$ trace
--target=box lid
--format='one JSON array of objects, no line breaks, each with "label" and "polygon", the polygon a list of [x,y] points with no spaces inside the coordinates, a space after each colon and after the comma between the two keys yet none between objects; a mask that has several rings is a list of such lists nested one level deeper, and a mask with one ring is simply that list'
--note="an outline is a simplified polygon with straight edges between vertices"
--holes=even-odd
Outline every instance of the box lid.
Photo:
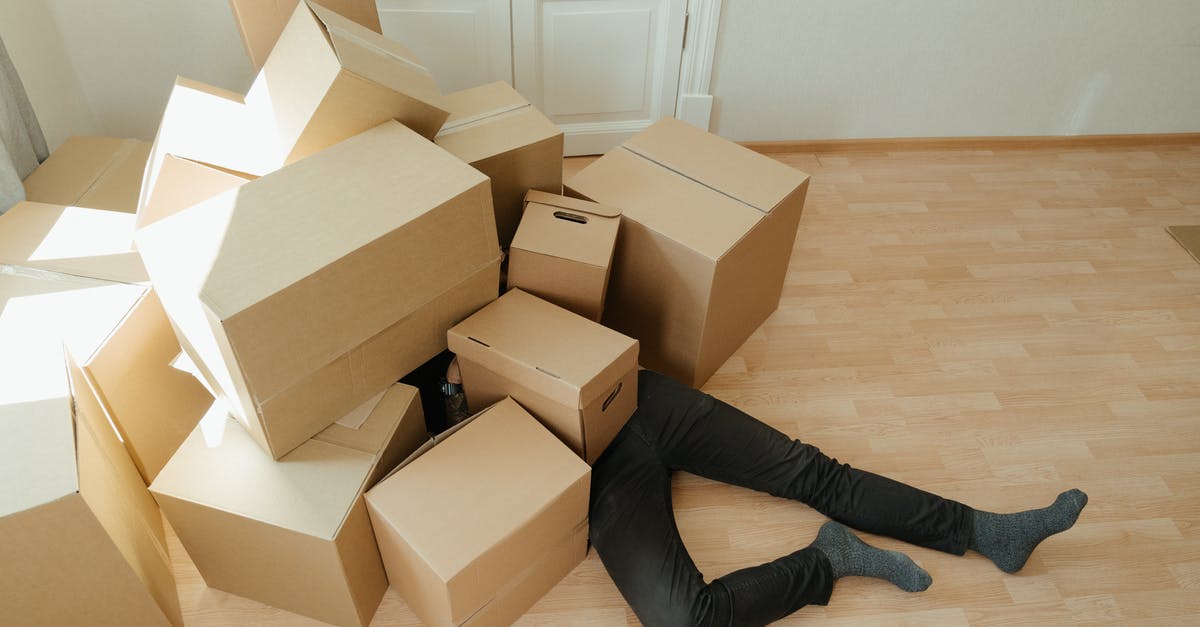
[{"label": "box lid", "polygon": [[22,202],[0,216],[0,263],[128,283],[143,283],[149,280],[140,256],[133,248],[135,215],[111,211],[28,202]]},{"label": "box lid", "polygon": [[[367,496],[375,512],[387,520],[445,583],[462,574],[466,575],[480,557],[511,536],[543,512],[564,493],[590,476],[590,468],[510,398],[504,400],[481,412],[472,422],[417,456],[369,492]],[[573,529],[579,520],[556,521],[564,531]]]},{"label": "box lid", "polygon": [[255,443],[242,425],[230,416],[217,416],[216,420],[205,419],[188,437],[150,486],[154,493],[243,516],[319,538],[333,540],[373,471],[381,452],[416,393],[410,386],[395,384],[382,396],[367,402],[374,405],[364,423],[353,433],[346,427],[336,424],[275,461]]},{"label": "box lid", "polygon": [[563,405],[580,408],[609,390],[613,382],[636,366],[638,344],[635,340],[519,289],[513,289],[448,331],[450,350],[539,392]]},{"label": "box lid", "polygon": [[443,102],[450,115],[434,141],[469,164],[489,157],[536,143],[563,134],[559,128],[505,82],[498,81],[477,87],[452,93],[443,97]]},{"label": "box lid", "polygon": [[82,359],[91,357],[144,293],[144,288],[76,277],[35,272],[36,276],[15,268],[0,265],[0,377],[0,515],[7,515],[52,501],[78,490],[74,433],[64,346]]},{"label": "box lid", "polygon": [[136,209],[137,193],[151,144],[141,140],[86,136],[71,136],[57,149],[24,182],[27,200],[51,204],[79,206],[116,211],[132,212]]},{"label": "box lid", "polygon": [[619,224],[620,210],[588,201],[570,198],[531,189],[526,196],[523,216],[511,246],[515,248],[575,261],[606,269],[612,260]]}]

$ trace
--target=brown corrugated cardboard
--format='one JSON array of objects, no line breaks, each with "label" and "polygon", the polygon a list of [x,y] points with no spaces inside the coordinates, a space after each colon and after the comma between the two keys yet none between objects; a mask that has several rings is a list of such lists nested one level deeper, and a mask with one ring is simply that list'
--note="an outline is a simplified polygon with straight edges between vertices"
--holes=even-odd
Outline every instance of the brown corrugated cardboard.
[{"label": "brown corrugated cardboard", "polygon": [[497,296],[499,259],[487,178],[397,122],[389,122],[313,156],[179,212],[138,231],[136,240],[153,282],[183,345],[213,389],[219,390],[256,440],[277,458],[445,348],[445,330]]},{"label": "brown corrugated cardboard", "polygon": [[397,383],[374,399],[366,421],[356,429],[335,423],[276,462],[258,448],[238,421],[228,418],[196,427],[150,488],[208,586],[337,625],[368,625],[388,585],[362,496],[371,484],[415,450],[427,437],[417,389]]},{"label": "brown corrugated cardboard", "polygon": [[104,349],[110,331],[122,321],[144,292],[145,288],[40,272],[35,279],[21,269],[6,267],[0,274],[0,385],[0,538],[0,602],[7,623],[24,624],[152,625],[182,622],[159,512],[117,435],[90,394],[76,394],[72,402],[71,388],[80,386],[85,376],[73,360],[64,361],[64,344],[70,354],[93,358]]},{"label": "brown corrugated cardboard", "polygon": [[468,403],[475,407],[486,406],[510,395],[589,464],[595,461],[636,409],[638,342],[518,289],[509,292],[448,331],[449,347],[458,357]]},{"label": "brown corrugated cardboard", "polygon": [[520,221],[525,193],[532,189],[558,194],[562,188],[563,132],[505,82],[496,82],[446,95],[443,102],[451,114],[435,141],[442,147],[479,170],[491,179],[499,241],[502,247],[508,247]]},{"label": "brown corrugated cardboard", "polygon": [[583,558],[585,552],[590,469],[509,398],[481,412],[472,422],[425,450],[420,451],[367,494],[368,508],[389,579],[417,615],[428,625],[501,625],[521,614]]},{"label": "brown corrugated cardboard", "polygon": [[521,289],[597,322],[601,320],[610,269],[620,222],[620,210],[587,201],[531,190],[526,196],[523,216],[509,251],[507,287]]},{"label": "brown corrugated cardboard", "polygon": [[0,263],[62,273],[129,283],[147,283],[149,278],[139,255],[133,248],[134,216],[128,213],[28,202],[21,202],[0,216]]},{"label": "brown corrugated cardboard", "polygon": [[[249,59],[256,70],[262,67],[297,5],[299,0],[228,0]],[[322,5],[376,32],[382,32],[375,0],[316,0]]]},{"label": "brown corrugated cardboard", "polygon": [[135,213],[144,170],[152,145],[141,140],[83,136],[71,136],[24,181],[26,198],[34,202],[90,208]]},{"label": "brown corrugated cardboard", "polygon": [[648,128],[578,173],[566,185],[569,194],[622,208],[622,221],[609,286],[603,323],[642,341],[642,364],[699,388],[777,307],[808,186],[808,175],[669,117]]}]

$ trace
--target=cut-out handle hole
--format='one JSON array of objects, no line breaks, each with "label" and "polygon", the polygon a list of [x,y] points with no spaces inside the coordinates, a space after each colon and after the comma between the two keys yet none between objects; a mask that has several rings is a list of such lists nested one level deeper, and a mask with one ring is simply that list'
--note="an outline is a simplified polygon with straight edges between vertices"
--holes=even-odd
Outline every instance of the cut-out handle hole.
[{"label": "cut-out handle hole", "polygon": [[607,410],[610,404],[616,399],[620,392],[623,386],[623,383],[619,382],[614,390],[610,394],[602,404],[602,412]]},{"label": "cut-out handle hole", "polygon": [[589,219],[585,216],[573,213],[562,211],[555,211],[553,215],[558,219],[581,224],[587,224]]}]

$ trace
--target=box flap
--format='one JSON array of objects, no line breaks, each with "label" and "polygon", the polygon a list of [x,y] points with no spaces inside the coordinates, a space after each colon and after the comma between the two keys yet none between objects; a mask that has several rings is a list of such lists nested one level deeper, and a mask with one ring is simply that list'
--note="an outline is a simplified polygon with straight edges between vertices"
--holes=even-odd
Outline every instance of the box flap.
[{"label": "box flap", "polygon": [[559,195],[537,190],[529,190],[526,194],[525,203],[536,203],[566,210],[604,217],[618,217],[622,214],[620,208],[604,205],[586,200]]},{"label": "box flap", "polygon": [[[317,434],[313,439],[341,446],[373,455],[379,455],[391,439],[408,406],[413,403],[419,394],[417,388],[397,383],[388,388],[385,392],[369,400],[361,407],[350,414],[361,413],[366,409],[366,417],[356,426],[349,426],[341,419]],[[423,423],[420,430],[424,431]]]},{"label": "box flap", "polygon": [[74,354],[91,356],[139,298],[143,288],[60,275],[42,273],[43,279],[20,274],[19,270],[0,265],[0,375],[0,515],[6,515],[57,499],[78,489],[69,387],[63,348],[64,343],[73,348]]},{"label": "box flap", "polygon": [[[633,368],[636,362],[636,341],[571,312],[516,288],[448,331],[451,351],[544,394],[567,406],[581,407],[608,389],[624,369]],[[614,374],[611,381],[605,379],[611,370]]]},{"label": "box flap", "polygon": [[450,115],[440,135],[479,120],[493,117],[530,106],[529,102],[507,83],[501,80],[483,85],[446,94],[443,101]]},{"label": "box flap", "polygon": [[447,581],[471,567],[473,562],[523,527],[570,488],[588,477],[591,469],[513,401],[507,399],[480,413],[475,421],[446,438],[367,493],[373,509],[397,530],[443,580]]},{"label": "box flap", "polygon": [[146,283],[149,279],[139,254],[133,249],[134,215],[110,211],[27,202],[22,202],[0,216],[0,263],[126,283]]},{"label": "box flap", "polygon": [[673,118],[664,118],[625,142],[622,148],[654,162],[711,189],[764,212],[769,212],[807,178],[805,174],[767,157]]},{"label": "box flap", "polygon": [[[604,212],[607,207],[579,199],[572,202],[580,207],[563,207],[560,200],[554,205],[530,201],[531,192],[526,201],[523,215],[511,247],[524,250],[576,261],[601,268],[608,268],[612,260],[619,226],[619,215],[606,215],[586,211],[588,205],[598,208],[596,212]],[[549,196],[552,201],[558,196],[536,192],[540,195]]]},{"label": "box flap", "polygon": [[26,196],[29,201],[129,212],[135,211],[138,189],[151,145],[140,140],[85,136],[71,136],[24,181]]},{"label": "box flap", "polygon": [[476,164],[482,160],[548,140],[561,135],[562,131],[539,111],[530,106],[502,110],[496,110],[493,114],[469,121],[461,121],[458,125],[443,129],[435,139],[436,143],[468,163]]},{"label": "box flap", "polygon": [[[264,64],[281,32],[297,6],[299,0],[228,0],[245,49],[254,69],[259,69]],[[378,14],[374,0],[320,0],[321,4],[377,32],[381,30]]]},{"label": "box flap", "polygon": [[137,215],[136,228],[143,228],[213,196],[240,186],[257,177],[166,154],[160,164],[156,183]]}]

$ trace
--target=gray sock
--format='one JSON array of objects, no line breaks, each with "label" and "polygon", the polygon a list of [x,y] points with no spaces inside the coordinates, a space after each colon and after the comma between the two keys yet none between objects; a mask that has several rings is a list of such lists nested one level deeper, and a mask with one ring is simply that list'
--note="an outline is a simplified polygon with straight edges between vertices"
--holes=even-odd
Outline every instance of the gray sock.
[{"label": "gray sock", "polygon": [[1032,552],[1040,542],[1050,536],[1066,530],[1073,526],[1088,500],[1087,494],[1077,489],[1073,489],[1060,494],[1052,505],[1045,508],[1009,514],[999,514],[973,510],[973,531],[968,547],[987,557],[1004,572],[1015,573],[1023,567]]},{"label": "gray sock", "polygon": [[880,549],[866,544],[843,525],[831,521],[824,524],[812,546],[820,550],[830,560],[835,578],[847,576],[863,576],[887,580],[903,590],[910,592],[924,591],[932,582],[931,576],[902,553]]}]

